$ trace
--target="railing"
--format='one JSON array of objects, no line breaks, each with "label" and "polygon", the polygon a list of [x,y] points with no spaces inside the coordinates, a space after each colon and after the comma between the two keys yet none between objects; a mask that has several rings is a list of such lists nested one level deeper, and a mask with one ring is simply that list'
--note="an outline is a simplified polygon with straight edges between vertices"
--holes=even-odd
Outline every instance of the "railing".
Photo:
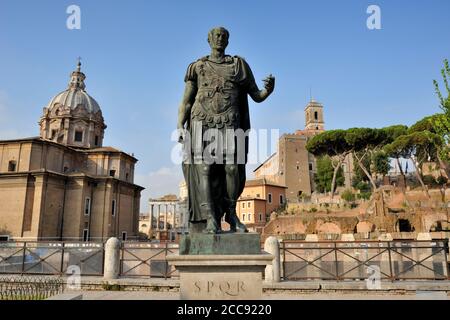
[{"label": "railing", "polygon": [[281,242],[282,279],[287,280],[296,280],[319,279],[325,280],[366,279],[370,276],[377,277],[381,280],[385,279],[392,280],[445,280],[449,279],[448,241],[444,240],[436,241],[368,241],[342,242]]},{"label": "railing", "polygon": [[[449,279],[448,240],[423,241],[409,240],[383,241],[327,241],[311,242],[286,240],[280,242],[280,251],[282,279],[294,281],[312,279],[331,280],[366,279],[370,276],[375,276],[383,280],[428,279],[438,280]],[[62,275],[76,272],[83,276],[102,276],[104,261],[104,243],[79,242],[0,242],[0,274],[41,275]],[[174,267],[169,265],[166,259],[167,255],[178,253],[178,243],[122,242],[120,249],[120,276],[170,279],[180,277]]]},{"label": "railing", "polygon": [[82,275],[103,275],[104,247],[104,243],[78,242],[0,242],[0,274],[10,274],[61,275],[76,272]]},{"label": "railing", "polygon": [[0,277],[0,300],[41,300],[63,292],[64,290],[64,282],[61,278],[49,277],[31,277],[14,276],[10,277]]},{"label": "railing", "polygon": [[178,253],[178,244],[168,242],[164,243],[138,242],[125,242],[121,244],[120,276],[129,277],[165,278],[163,279],[178,277],[178,273],[173,266],[169,265],[166,258],[168,254],[174,254]]}]

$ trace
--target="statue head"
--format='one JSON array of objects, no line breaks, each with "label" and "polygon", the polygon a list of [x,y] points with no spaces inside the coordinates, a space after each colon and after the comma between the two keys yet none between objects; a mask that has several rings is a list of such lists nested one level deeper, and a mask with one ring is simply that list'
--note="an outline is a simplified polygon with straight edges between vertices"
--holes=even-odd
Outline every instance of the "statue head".
[{"label": "statue head", "polygon": [[214,49],[225,50],[228,44],[229,34],[228,30],[223,27],[216,27],[212,29],[211,29],[208,34],[208,42],[211,48]]}]

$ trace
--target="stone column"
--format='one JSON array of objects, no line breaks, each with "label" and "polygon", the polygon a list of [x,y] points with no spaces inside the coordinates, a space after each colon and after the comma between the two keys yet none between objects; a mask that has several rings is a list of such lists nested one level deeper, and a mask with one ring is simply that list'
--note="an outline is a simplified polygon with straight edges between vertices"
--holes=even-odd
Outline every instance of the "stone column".
[{"label": "stone column", "polygon": [[161,213],[161,209],[160,204],[157,204],[158,211],[157,226],[157,230],[160,231],[160,223]]},{"label": "stone column", "polygon": [[104,279],[116,279],[119,277],[120,267],[120,242],[118,238],[112,237],[108,239],[105,245],[104,271]]},{"label": "stone column", "polygon": [[176,230],[176,205],[174,204],[172,204],[173,211],[172,214],[172,229]]},{"label": "stone column", "polygon": [[168,230],[167,226],[168,210],[168,206],[169,205],[165,204],[165,209],[164,224],[164,231],[167,231]]},{"label": "stone column", "polygon": [[149,228],[149,232],[150,234],[153,229],[153,206],[154,205],[150,204],[149,222],[150,222]]},{"label": "stone column", "polygon": [[278,238],[271,236],[266,239],[264,246],[264,251],[274,256],[273,261],[272,259],[272,264],[267,265],[265,269],[265,281],[274,283],[275,282],[280,282],[280,248]]}]

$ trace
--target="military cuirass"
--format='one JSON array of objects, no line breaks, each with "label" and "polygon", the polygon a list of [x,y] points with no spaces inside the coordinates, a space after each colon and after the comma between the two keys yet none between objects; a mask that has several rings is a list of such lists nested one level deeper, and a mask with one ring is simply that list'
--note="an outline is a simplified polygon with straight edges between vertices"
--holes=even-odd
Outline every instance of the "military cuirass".
[{"label": "military cuirass", "polygon": [[194,121],[200,121],[206,126],[212,128],[236,127],[239,121],[239,86],[234,80],[236,73],[236,61],[233,59],[227,63],[220,64],[209,61],[200,60],[196,65],[197,81],[197,92],[194,104],[191,113],[191,119]]}]

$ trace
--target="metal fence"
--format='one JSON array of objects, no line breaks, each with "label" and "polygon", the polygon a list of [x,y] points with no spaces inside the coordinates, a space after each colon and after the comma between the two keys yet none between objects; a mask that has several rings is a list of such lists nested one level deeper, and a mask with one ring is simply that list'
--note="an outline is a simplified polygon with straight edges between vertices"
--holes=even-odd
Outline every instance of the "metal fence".
[{"label": "metal fence", "polygon": [[[366,279],[370,276],[377,276],[381,280],[385,279],[392,280],[444,280],[449,279],[448,241],[440,240],[436,241],[376,241],[334,242],[307,242],[291,241],[281,242],[282,279],[287,280],[296,280],[319,279],[325,280]],[[379,274],[374,275],[374,271]]]},{"label": "metal fence", "polygon": [[[317,279],[328,280],[367,279],[375,271],[379,272],[379,278],[387,280],[422,279],[431,279],[436,280],[449,279],[448,240],[424,241],[356,241],[352,242],[338,241],[329,241],[311,242],[286,240],[281,242],[280,249],[282,268],[282,280],[298,280]],[[56,275],[71,274],[76,266],[81,276],[103,276],[104,243],[76,242],[0,242],[0,274],[43,275]],[[167,255],[178,253],[178,243],[133,242],[121,242],[120,253],[120,276],[127,277],[160,278],[166,279],[179,277],[177,270],[167,262]]]},{"label": "metal fence", "polygon": [[104,247],[104,243],[78,242],[0,242],[0,274],[34,274],[38,275],[55,274],[60,275],[69,273],[78,272],[82,275],[103,275]]},{"label": "metal fence", "polygon": [[59,276],[58,278],[52,277],[45,277],[13,276],[11,277],[0,277],[0,300],[41,300],[63,292],[64,290],[64,281]]},{"label": "metal fence", "polygon": [[161,278],[165,279],[179,277],[178,272],[174,267],[169,265],[166,258],[168,254],[177,254],[179,250],[178,248],[178,244],[169,242],[163,243],[139,242],[125,242],[121,244],[120,274],[121,276],[130,277],[138,277]]}]

